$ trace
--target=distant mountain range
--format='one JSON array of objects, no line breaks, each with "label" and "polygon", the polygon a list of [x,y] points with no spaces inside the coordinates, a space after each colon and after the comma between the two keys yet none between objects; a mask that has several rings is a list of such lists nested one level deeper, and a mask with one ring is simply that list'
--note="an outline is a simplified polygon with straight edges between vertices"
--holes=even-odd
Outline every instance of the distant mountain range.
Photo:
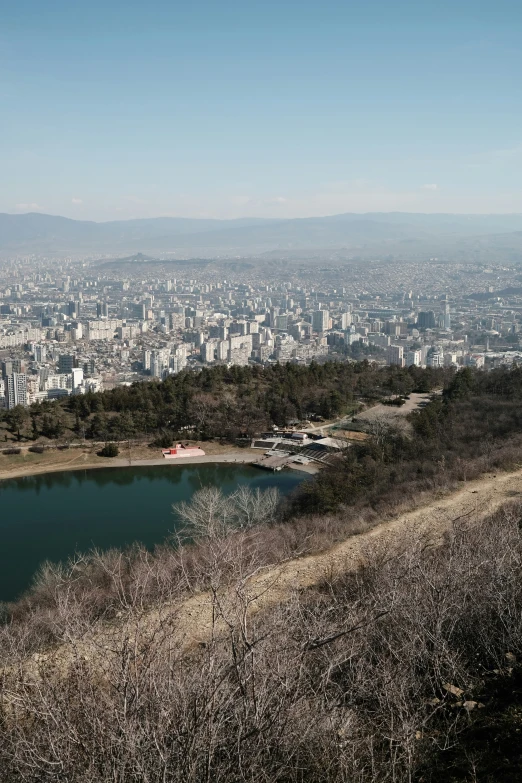
[{"label": "distant mountain range", "polygon": [[307,257],[317,251],[340,250],[348,257],[374,257],[407,258],[440,256],[460,260],[484,260],[494,255],[497,260],[522,261],[522,214],[478,215],[391,213],[342,214],[332,216],[282,220],[251,218],[231,220],[195,219],[165,217],[99,223],[37,213],[17,214],[0,213],[0,253],[5,256],[21,253],[31,253],[61,256],[65,254],[103,255],[112,254],[126,256],[141,252],[149,255],[170,254],[176,257],[250,256],[276,252],[283,255]]}]

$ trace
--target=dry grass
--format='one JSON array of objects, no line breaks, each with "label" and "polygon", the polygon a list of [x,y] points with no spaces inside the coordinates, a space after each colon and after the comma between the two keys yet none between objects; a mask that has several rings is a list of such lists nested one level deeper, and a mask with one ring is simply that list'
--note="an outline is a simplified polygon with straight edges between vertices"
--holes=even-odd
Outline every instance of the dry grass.
[{"label": "dry grass", "polygon": [[[32,617],[23,626],[2,629],[0,648],[9,665],[0,677],[0,781],[96,783],[106,780],[137,782],[162,780],[166,783],[276,783],[412,783],[421,767],[430,771],[435,754],[455,746],[460,731],[470,723],[469,704],[477,705],[484,675],[502,670],[522,651],[521,588],[522,544],[519,526],[520,507],[485,516],[480,503],[466,501],[464,489],[454,503],[437,508],[437,531],[424,520],[406,536],[389,538],[371,533],[357,555],[357,571],[351,570],[346,556],[337,568],[320,569],[311,582],[287,567],[289,581],[272,601],[279,580],[239,557],[238,539],[218,541],[214,552],[207,551],[206,573],[211,585],[202,629],[199,595],[181,604],[176,573],[164,574],[178,600],[161,604],[154,613],[144,613],[139,590],[147,576],[143,571],[131,604],[121,602],[121,616],[105,627],[83,620],[82,605],[64,585],[52,588],[60,613],[62,656],[38,653],[24,658]],[[118,555],[104,559],[107,579],[119,581]],[[470,515],[455,521],[455,510]],[[190,641],[185,638],[187,622],[192,629]],[[65,643],[70,657],[62,657]]]},{"label": "dry grass", "polygon": [[[228,584],[242,572],[241,589],[250,614],[259,613],[287,600],[297,591],[308,590],[334,578],[359,570],[378,551],[397,556],[417,539],[431,545],[438,544],[460,519],[477,524],[509,505],[522,499],[522,469],[513,473],[501,474],[462,484],[459,490],[431,498],[419,507],[380,521],[361,518],[359,523],[351,522],[345,526],[344,540],[325,551],[294,557],[299,545],[293,525],[268,527],[213,544],[205,543],[186,549],[159,548],[155,559],[142,552],[132,565],[120,552],[100,554],[92,574],[94,590],[102,572],[113,588],[119,584],[109,603],[120,601],[124,619],[122,624],[93,625],[89,632],[55,648],[48,659],[65,672],[78,653],[102,666],[102,661],[110,658],[115,636],[128,631],[128,622],[132,623],[133,631],[143,641],[174,613],[176,622],[171,639],[184,650],[209,641],[209,635],[227,630],[222,621],[216,625],[215,602],[217,594],[223,612],[231,611],[236,598],[236,584],[230,588]],[[300,531],[306,533],[300,543],[303,552],[324,549],[329,534],[338,538],[340,519],[324,519],[314,532],[313,520]],[[211,558],[220,562],[220,579],[210,591],[206,574]],[[54,602],[53,592],[61,582],[57,580],[46,598],[49,587],[44,580],[40,589],[40,602]],[[173,594],[161,593],[160,583],[170,579],[177,586]],[[140,612],[136,615],[132,601],[131,596],[140,593]]]},{"label": "dry grass", "polygon": [[356,441],[361,442],[366,440],[370,437],[367,433],[340,429],[332,433],[332,437],[341,438],[351,441]]},{"label": "dry grass", "polygon": [[[74,447],[65,450],[49,449],[42,454],[36,454],[28,451],[27,446],[21,445],[22,453],[18,455],[6,455],[0,454],[0,480],[56,471],[97,468],[104,467],[122,467],[136,463],[167,464],[162,455],[160,448],[152,449],[145,444],[128,444],[124,442],[119,445],[120,452],[118,458],[105,458],[97,455],[101,445],[81,447]],[[222,457],[230,454],[236,457],[238,461],[242,459],[249,460],[260,455],[257,451],[249,449],[235,449],[229,445],[222,445],[218,443],[210,442],[199,444],[208,456]],[[184,440],[183,442],[195,446],[195,442]]]}]

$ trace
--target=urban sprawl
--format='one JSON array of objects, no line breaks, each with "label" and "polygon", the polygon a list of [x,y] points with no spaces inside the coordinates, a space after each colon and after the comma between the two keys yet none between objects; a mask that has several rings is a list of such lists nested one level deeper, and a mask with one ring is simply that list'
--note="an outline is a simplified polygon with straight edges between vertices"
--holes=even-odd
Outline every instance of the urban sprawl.
[{"label": "urban sprawl", "polygon": [[232,264],[141,262],[114,265],[104,259],[59,260],[33,257],[8,259],[0,271],[0,351],[3,382],[0,388],[0,405],[6,408],[106,389],[148,379],[160,379],[188,368],[197,369],[211,365],[238,365],[364,359],[395,366],[470,366],[487,369],[522,359],[519,338],[522,320],[522,281],[519,267],[479,264],[443,264],[434,259],[417,264],[379,261],[318,268],[288,264],[282,258],[276,278],[273,264],[263,280],[263,260]]}]

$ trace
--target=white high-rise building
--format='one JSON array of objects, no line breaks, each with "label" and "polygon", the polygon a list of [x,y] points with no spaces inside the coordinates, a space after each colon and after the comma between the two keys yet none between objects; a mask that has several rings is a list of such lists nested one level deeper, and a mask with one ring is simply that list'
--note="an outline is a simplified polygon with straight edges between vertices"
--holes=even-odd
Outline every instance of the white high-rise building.
[{"label": "white high-rise building", "polygon": [[45,344],[41,345],[37,343],[34,348],[35,361],[41,363],[45,362],[46,358],[46,354],[47,350]]},{"label": "white high-rise building", "polygon": [[216,344],[212,342],[204,342],[201,347],[201,355],[202,361],[206,363],[210,363],[214,361],[214,356]]},{"label": "white high-rise building", "polygon": [[341,326],[342,330],[346,330],[351,326],[352,322],[352,313],[348,312],[341,314]]},{"label": "white high-rise building", "polygon": [[227,361],[229,356],[229,340],[224,340],[217,343],[217,359],[221,361]]},{"label": "white high-rise building", "polygon": [[28,402],[27,395],[27,378],[26,374],[18,373],[14,373],[7,376],[5,380],[5,391],[6,405],[8,409],[13,408],[18,405],[27,406]]},{"label": "white high-rise building", "polygon": [[403,368],[404,364],[404,351],[403,346],[389,345],[387,353],[388,365],[397,365]]},{"label": "white high-rise building", "polygon": [[406,361],[406,366],[422,366],[422,354],[421,350],[411,350],[407,352]]},{"label": "white high-rise building", "polygon": [[83,369],[79,368],[73,368],[71,373],[72,377],[72,389],[74,390],[82,384],[83,380],[84,372],[83,374]]},{"label": "white high-rise building", "polygon": [[179,354],[175,354],[170,357],[169,366],[172,371],[174,375],[182,371],[187,366],[187,361],[186,357]]},{"label": "white high-rise building", "polygon": [[150,373],[152,377],[162,378],[164,369],[166,368],[166,364],[164,352],[160,350],[156,351],[152,351],[150,361]]}]

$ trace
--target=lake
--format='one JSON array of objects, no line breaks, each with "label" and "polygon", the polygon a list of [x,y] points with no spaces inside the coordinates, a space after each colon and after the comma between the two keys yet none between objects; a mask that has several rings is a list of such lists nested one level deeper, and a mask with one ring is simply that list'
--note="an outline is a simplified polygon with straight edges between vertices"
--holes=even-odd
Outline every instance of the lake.
[{"label": "lake", "polygon": [[276,486],[283,495],[295,488],[307,475],[293,471],[267,472],[249,466],[209,463],[200,465],[133,467],[58,472],[0,481],[0,601],[13,600],[28,587],[37,568],[45,560],[58,561],[65,560],[76,552],[86,552],[94,546],[100,548],[123,547],[138,540],[150,548],[164,540],[176,526],[171,504],[190,499],[196,489],[214,484],[228,494],[242,484],[261,489]]}]

